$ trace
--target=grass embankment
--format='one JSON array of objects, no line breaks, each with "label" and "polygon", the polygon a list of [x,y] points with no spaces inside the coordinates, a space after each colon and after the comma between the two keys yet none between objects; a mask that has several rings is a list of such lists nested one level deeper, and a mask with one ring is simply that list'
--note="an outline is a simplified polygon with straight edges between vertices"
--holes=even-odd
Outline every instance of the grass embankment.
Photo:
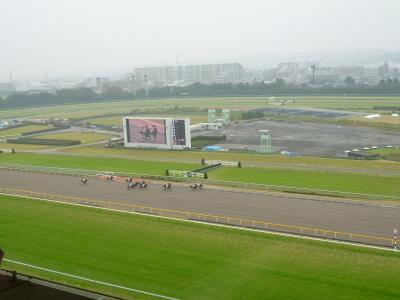
[{"label": "grass embankment", "polygon": [[[26,151],[42,150],[54,148],[56,147],[49,145],[40,145],[22,144],[4,143],[0,142],[0,149],[10,149],[14,148],[17,151],[21,150]],[[2,160],[0,156],[0,158],[0,163]]]},{"label": "grass embankment", "polygon": [[383,156],[388,155],[396,154],[400,154],[400,146],[395,146],[397,147],[388,148],[374,149],[368,150],[368,153],[377,154],[379,154]]},{"label": "grass embankment", "polygon": [[[399,253],[299,239],[289,238],[267,234],[148,217],[66,205],[0,195],[0,239],[7,258],[97,280],[183,299],[378,299],[400,299]],[[14,265],[6,262],[5,267],[63,282],[116,295],[132,299],[140,296],[63,277]]]},{"label": "grass embankment", "polygon": [[192,137],[191,141],[191,145],[192,147],[201,148],[210,145],[212,145],[220,143],[226,141],[226,135],[222,135],[218,136],[198,136]]},{"label": "grass embankment", "polygon": [[[219,180],[276,185],[305,188],[322,189],[326,190],[359,193],[394,196],[398,196],[400,192],[399,177],[395,176],[386,176],[366,175],[346,173],[298,170],[284,170],[276,168],[221,168],[209,173],[209,178]],[[199,167],[201,163],[193,164],[172,162],[164,162],[97,157],[81,156],[53,155],[46,155],[22,153],[18,153],[13,155],[9,154],[0,156],[0,162],[20,164],[26,164],[42,166],[87,169],[145,174],[154,175],[165,175],[165,170],[192,170]]]},{"label": "grass embankment", "polygon": [[22,126],[9,129],[4,129],[0,130],[0,138],[12,136],[17,136],[22,134],[25,133],[33,131],[45,129],[49,128],[48,126],[42,125],[28,125],[26,126]]},{"label": "grass embankment", "polygon": [[380,154],[381,158],[391,161],[395,161],[400,162],[400,146],[397,146],[392,148],[376,149],[369,150],[368,153],[375,154]]}]

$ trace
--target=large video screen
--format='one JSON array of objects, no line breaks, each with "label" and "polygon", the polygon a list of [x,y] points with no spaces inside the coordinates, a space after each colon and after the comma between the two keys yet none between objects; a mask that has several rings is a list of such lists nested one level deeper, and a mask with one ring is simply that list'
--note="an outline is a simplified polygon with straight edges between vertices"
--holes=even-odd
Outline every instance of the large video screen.
[{"label": "large video screen", "polygon": [[186,127],[185,120],[181,119],[173,119],[172,122],[172,141],[173,145],[179,145],[186,146]]},{"label": "large video screen", "polygon": [[167,145],[166,132],[166,127],[165,120],[161,119],[126,119],[127,136],[127,140],[129,143],[160,144]]}]

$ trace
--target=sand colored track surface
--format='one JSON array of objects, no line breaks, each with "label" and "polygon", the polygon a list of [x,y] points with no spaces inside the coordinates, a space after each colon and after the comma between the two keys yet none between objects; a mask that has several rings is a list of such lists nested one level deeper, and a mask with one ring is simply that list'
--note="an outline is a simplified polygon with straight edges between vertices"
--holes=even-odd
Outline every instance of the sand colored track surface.
[{"label": "sand colored track surface", "polygon": [[142,205],[151,207],[222,216],[270,222],[360,234],[392,238],[393,228],[400,228],[400,205],[382,204],[363,202],[324,201],[324,198],[312,197],[299,197],[288,195],[279,195],[223,190],[205,189],[201,191],[192,191],[188,185],[173,185],[172,191],[164,192],[160,183],[149,182],[149,187],[147,191],[127,190],[125,182],[121,181],[106,182],[100,179],[89,179],[87,185],[80,184],[80,177],[74,177],[0,170],[0,187],[18,189],[99,200]]}]

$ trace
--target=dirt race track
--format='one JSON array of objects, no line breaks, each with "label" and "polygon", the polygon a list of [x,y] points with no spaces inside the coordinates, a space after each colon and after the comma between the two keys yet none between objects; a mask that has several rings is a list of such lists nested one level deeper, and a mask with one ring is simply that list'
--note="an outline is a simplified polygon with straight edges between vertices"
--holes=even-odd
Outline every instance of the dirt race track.
[{"label": "dirt race track", "polygon": [[222,216],[270,222],[360,234],[393,238],[393,228],[400,228],[400,205],[376,204],[336,201],[319,201],[314,196],[313,199],[300,198],[288,195],[279,195],[207,189],[200,191],[191,191],[188,186],[174,186],[171,192],[164,192],[159,183],[150,183],[147,191],[128,191],[125,182],[120,181],[108,182],[98,179],[90,179],[87,185],[80,184],[80,177],[74,177],[0,170],[0,187],[18,189],[99,200],[142,205],[151,207]]}]

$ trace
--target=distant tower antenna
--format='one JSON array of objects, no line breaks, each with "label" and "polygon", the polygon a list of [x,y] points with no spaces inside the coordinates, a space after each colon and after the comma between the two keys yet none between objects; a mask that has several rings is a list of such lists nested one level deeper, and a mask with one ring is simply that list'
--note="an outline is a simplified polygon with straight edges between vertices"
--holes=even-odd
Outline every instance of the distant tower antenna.
[{"label": "distant tower antenna", "polygon": [[48,68],[44,67],[43,72],[43,79],[46,83],[48,79],[48,74],[47,69]]},{"label": "distant tower antenna", "polygon": [[101,97],[103,93],[103,89],[102,78],[98,77],[94,80],[96,80],[96,85],[100,95]]},{"label": "distant tower antenna", "polygon": [[11,68],[9,70],[9,80],[12,85],[13,82],[13,76]]},{"label": "distant tower antenna", "polygon": [[136,98],[136,78],[134,74],[135,73],[131,73],[130,75],[131,81],[131,91],[134,98]]},{"label": "distant tower antenna", "polygon": [[178,81],[182,80],[181,68],[179,66],[179,54],[176,54],[176,62],[175,62],[176,64],[174,69],[173,80],[174,81]]},{"label": "distant tower antenna", "polygon": [[315,74],[316,66],[315,65],[311,65],[310,67],[312,72],[312,77],[313,75],[312,80],[312,84],[315,85]]},{"label": "distant tower antenna", "polygon": [[146,98],[150,97],[149,96],[148,80],[148,76],[146,75],[144,75],[145,87]]}]

